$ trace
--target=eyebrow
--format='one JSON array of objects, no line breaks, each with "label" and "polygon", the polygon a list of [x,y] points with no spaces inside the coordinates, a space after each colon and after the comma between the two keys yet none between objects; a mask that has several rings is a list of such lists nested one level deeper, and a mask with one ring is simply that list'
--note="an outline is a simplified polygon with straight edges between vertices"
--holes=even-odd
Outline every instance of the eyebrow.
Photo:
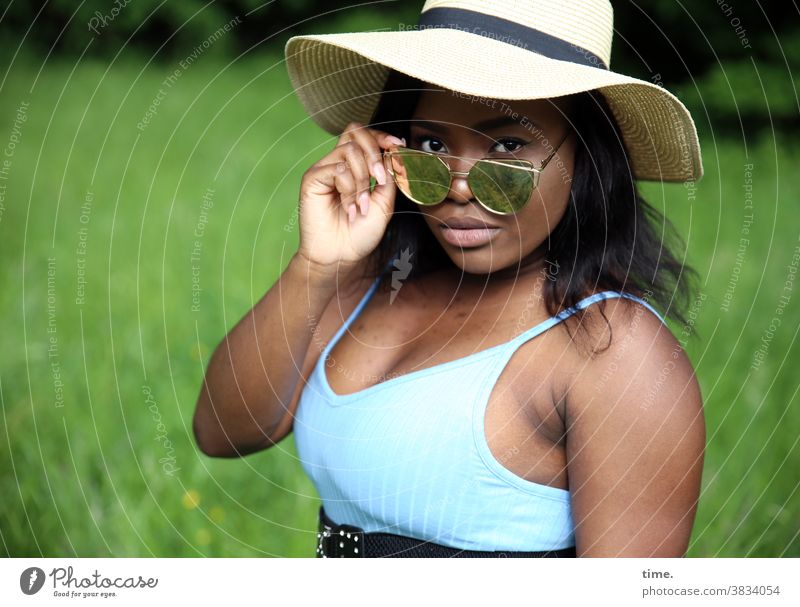
[{"label": "eyebrow", "polygon": [[[474,123],[471,128],[478,131],[488,131],[494,129],[511,125],[517,125],[522,126],[519,120],[515,120],[508,116],[498,116]],[[435,132],[442,133],[448,133],[448,128],[443,124],[425,120],[412,120],[412,127],[415,126],[423,127]],[[527,123],[541,129],[541,127],[538,123],[526,117]]]}]

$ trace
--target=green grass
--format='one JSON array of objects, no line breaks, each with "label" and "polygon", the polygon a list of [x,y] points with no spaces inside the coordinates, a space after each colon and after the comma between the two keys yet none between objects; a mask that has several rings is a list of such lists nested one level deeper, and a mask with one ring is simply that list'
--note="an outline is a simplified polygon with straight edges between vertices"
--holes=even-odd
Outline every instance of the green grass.
[{"label": "green grass", "polygon": [[[294,215],[300,175],[335,143],[306,118],[291,91],[283,64],[267,57],[227,66],[208,57],[188,68],[167,92],[146,129],[136,129],[173,66],[155,66],[129,59],[110,68],[99,62],[69,63],[18,63],[12,68],[0,99],[0,145],[9,141],[20,101],[30,103],[9,170],[0,223],[3,331],[0,335],[0,392],[5,440],[0,450],[2,551],[12,556],[313,556],[318,498],[298,462],[291,435],[276,448],[235,461],[205,458],[193,445],[191,420],[206,361],[215,344],[273,283],[298,244]],[[775,312],[798,239],[795,207],[800,190],[797,147],[766,137],[746,142],[753,171],[754,205],[750,238],[726,312],[722,307],[734,267],[744,214],[743,167],[746,160],[741,144],[704,135],[705,176],[689,201],[684,185],[643,184],[647,197],[673,219],[688,242],[687,260],[700,271],[704,298],[695,321],[701,338],[686,343],[704,393],[709,437],[703,491],[689,556],[800,556],[797,428],[798,424],[797,332],[800,295],[792,294],[760,369],[750,372],[751,361]],[[48,332],[48,262],[55,258],[53,308],[55,333]],[[200,241],[199,300],[193,299],[193,248]],[[81,260],[85,259],[85,297],[77,303]],[[56,403],[55,370],[63,381],[63,403]],[[170,476],[159,461],[172,457],[178,471]],[[82,205],[91,193],[91,205],[82,224]],[[82,227],[86,227],[84,253],[79,253]],[[194,234],[205,212],[202,236]],[[213,188],[209,209],[202,199]],[[54,357],[47,348],[55,336]]]}]

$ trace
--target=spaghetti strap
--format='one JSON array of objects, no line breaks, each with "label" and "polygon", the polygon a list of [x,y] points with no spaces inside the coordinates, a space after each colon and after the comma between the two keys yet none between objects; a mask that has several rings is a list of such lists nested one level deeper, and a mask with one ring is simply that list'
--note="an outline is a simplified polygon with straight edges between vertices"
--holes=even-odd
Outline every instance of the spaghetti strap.
[{"label": "spaghetti strap", "polygon": [[667,324],[664,318],[646,301],[630,293],[613,291],[603,291],[587,297],[578,302],[573,308],[569,308],[561,312],[558,316],[563,315],[563,318],[567,318],[579,310],[584,309],[593,303],[601,300],[619,297],[637,301],[649,309],[663,324]]},{"label": "spaghetti strap", "polygon": [[666,326],[667,324],[666,320],[662,316],[653,306],[643,299],[631,294],[627,293],[620,293],[619,296],[636,301],[641,304],[647,308]]},{"label": "spaghetti strap", "polygon": [[372,284],[360,300],[355,308],[329,341],[321,354],[320,358],[323,360],[356,318],[372,297],[385,273],[386,267],[384,271],[375,278]]},{"label": "spaghetti strap", "polygon": [[613,291],[603,291],[589,296],[579,301],[573,306],[562,311],[520,334],[509,343],[514,349],[523,343],[535,337],[559,323],[579,311],[599,301],[612,298],[622,297],[636,301],[648,308],[666,326],[664,318],[648,303],[642,299],[629,293]]}]

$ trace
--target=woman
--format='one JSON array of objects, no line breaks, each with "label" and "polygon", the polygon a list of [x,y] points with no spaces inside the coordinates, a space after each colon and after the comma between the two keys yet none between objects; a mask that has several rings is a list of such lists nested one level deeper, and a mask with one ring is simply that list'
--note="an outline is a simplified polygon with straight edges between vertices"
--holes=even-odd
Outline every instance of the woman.
[{"label": "woman", "polygon": [[[687,548],[699,494],[705,437],[701,395],[690,362],[649,300],[682,321],[678,302],[688,301],[687,270],[665,246],[660,216],[638,194],[634,179],[697,179],[702,173],[694,126],[684,107],[666,91],[607,70],[613,19],[608,1],[587,2],[573,15],[559,3],[540,0],[519,11],[519,3],[427,1],[417,31],[294,37],[287,46],[289,72],[306,109],[321,126],[340,135],[337,146],[307,170],[300,185],[300,247],[277,283],[226,338],[212,357],[194,420],[200,449],[212,456],[235,456],[267,448],[294,430],[298,453],[322,500],[316,556],[682,556]],[[365,107],[353,84],[368,97],[374,92],[379,102]],[[485,89],[501,93],[490,97],[475,94]],[[368,109],[369,127],[357,120]]]}]

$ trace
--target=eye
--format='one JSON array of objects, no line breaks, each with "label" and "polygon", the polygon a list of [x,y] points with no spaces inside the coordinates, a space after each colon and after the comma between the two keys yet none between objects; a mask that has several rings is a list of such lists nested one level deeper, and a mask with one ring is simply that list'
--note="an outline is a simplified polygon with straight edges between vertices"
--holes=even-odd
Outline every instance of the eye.
[{"label": "eye", "polygon": [[[441,140],[435,137],[429,136],[417,136],[411,138],[411,148],[432,153],[446,153],[446,148]],[[512,153],[517,152],[528,143],[524,141],[516,138],[501,138],[496,141],[491,152],[496,153]]]},{"label": "eye", "polygon": [[[443,143],[438,139],[434,137],[422,136],[412,137],[412,148],[427,152],[436,153],[441,153],[445,151]],[[429,143],[430,145],[426,146],[425,143]]]},{"label": "eye", "polygon": [[[519,151],[520,148],[525,146],[527,142],[514,138],[503,138],[496,141],[497,145],[506,149],[499,150],[495,150],[501,153],[511,153]],[[509,149],[509,145],[513,148],[514,149]],[[514,148],[513,146],[519,146]]]}]

